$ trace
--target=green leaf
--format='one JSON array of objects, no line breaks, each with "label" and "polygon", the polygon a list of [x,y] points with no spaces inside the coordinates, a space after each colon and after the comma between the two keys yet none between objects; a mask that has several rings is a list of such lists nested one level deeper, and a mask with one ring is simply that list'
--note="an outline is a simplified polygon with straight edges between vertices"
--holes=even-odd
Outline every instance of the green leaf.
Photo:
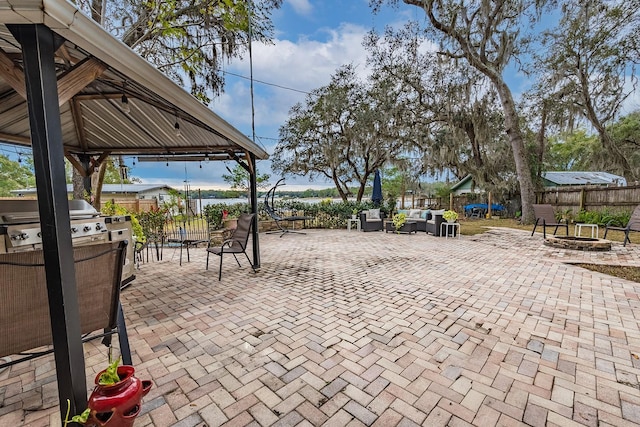
[{"label": "green leaf", "polygon": [[101,385],[112,385],[120,381],[120,377],[118,376],[117,369],[120,361],[120,357],[114,361],[108,367],[100,376],[98,383]]}]

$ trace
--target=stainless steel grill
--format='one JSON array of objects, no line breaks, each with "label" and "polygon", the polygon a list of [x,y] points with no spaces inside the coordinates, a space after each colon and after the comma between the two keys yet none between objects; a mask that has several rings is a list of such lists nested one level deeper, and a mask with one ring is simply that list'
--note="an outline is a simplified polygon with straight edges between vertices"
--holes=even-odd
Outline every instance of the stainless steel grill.
[{"label": "stainless steel grill", "polygon": [[[123,270],[122,282],[126,285],[134,279],[134,262],[133,245],[130,217],[101,217],[99,212],[84,200],[69,200],[69,206],[71,234],[73,246],[83,246],[112,241],[128,240],[129,243],[126,260]],[[42,238],[37,200],[28,199],[0,200],[0,253],[6,253],[42,249]]]}]

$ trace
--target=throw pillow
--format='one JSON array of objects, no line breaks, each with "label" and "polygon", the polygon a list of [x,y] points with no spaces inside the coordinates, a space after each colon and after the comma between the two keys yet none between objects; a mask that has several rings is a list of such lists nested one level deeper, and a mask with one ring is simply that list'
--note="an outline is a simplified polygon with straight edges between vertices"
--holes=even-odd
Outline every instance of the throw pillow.
[{"label": "throw pillow", "polygon": [[418,219],[420,218],[421,210],[419,209],[411,209],[409,213],[408,217],[414,219]]},{"label": "throw pillow", "polygon": [[367,219],[380,219],[380,209],[369,209]]},{"label": "throw pillow", "polygon": [[427,218],[430,212],[430,210],[422,210],[420,216],[420,218],[424,219],[428,219]]},{"label": "throw pillow", "polygon": [[442,210],[432,210],[431,213],[434,218],[437,215],[442,216],[444,213],[445,209],[440,209]]}]

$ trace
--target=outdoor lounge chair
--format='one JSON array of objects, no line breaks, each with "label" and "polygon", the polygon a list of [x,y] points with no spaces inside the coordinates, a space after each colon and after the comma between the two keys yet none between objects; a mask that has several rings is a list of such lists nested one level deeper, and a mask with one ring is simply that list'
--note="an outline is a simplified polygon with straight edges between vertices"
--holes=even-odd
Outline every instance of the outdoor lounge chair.
[{"label": "outdoor lounge chair", "polygon": [[361,225],[361,231],[365,232],[372,231],[383,231],[384,227],[384,213],[379,209],[371,209],[360,212],[359,217]]},{"label": "outdoor lounge chair", "polygon": [[628,241],[630,244],[629,233],[632,231],[636,232],[640,232],[640,204],[634,210],[631,215],[630,219],[625,227],[619,227],[607,224],[605,230],[604,239],[606,239],[607,233],[610,229],[613,230],[623,231],[625,234],[623,245],[624,247]]},{"label": "outdoor lounge chair", "polygon": [[283,216],[275,210],[273,201],[275,196],[275,192],[277,188],[285,180],[282,178],[266,193],[263,206],[264,211],[275,221],[278,230],[270,231],[266,232],[267,234],[280,233],[280,237],[287,233],[307,234],[301,231],[291,229],[283,226],[283,222],[289,223],[299,221],[303,221],[303,227],[306,220],[314,219],[312,217],[295,215],[289,216]]},{"label": "outdoor lounge chair", "polygon": [[554,235],[557,234],[558,228],[563,227],[565,228],[566,235],[568,236],[568,224],[565,222],[559,222],[556,219],[554,210],[552,205],[548,204],[532,204],[535,216],[535,222],[533,230],[531,234],[532,237],[538,225],[541,225],[543,229],[543,238],[546,238],[546,227],[554,227]]},{"label": "outdoor lounge chair", "polygon": [[[53,351],[51,347],[40,349],[44,346],[51,346],[53,342],[49,309],[48,294],[42,250],[0,254],[0,323],[4,331],[0,336],[0,357],[11,360],[0,365],[1,368],[49,354]],[[73,247],[81,333],[83,342],[103,337],[103,344],[110,346],[112,333],[118,333],[121,354],[124,364],[131,364],[131,355],[120,298],[122,267],[125,260],[127,241],[119,241],[77,247]]]},{"label": "outdoor lounge chair", "polygon": [[238,218],[237,227],[230,238],[224,241],[221,246],[213,247],[209,246],[207,249],[207,255],[206,268],[208,271],[209,261],[209,255],[214,254],[220,256],[219,281],[221,280],[222,263],[224,254],[232,254],[239,266],[241,266],[236,254],[244,253],[255,274],[256,271],[254,266],[248,256],[246,252],[248,240],[253,226],[255,214],[248,214],[244,213]]}]

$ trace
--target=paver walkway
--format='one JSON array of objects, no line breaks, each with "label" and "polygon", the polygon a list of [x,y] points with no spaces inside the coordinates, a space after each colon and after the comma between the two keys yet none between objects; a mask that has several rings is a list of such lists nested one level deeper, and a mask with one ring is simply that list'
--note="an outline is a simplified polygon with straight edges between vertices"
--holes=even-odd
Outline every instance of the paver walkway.
[{"label": "paver walkway", "polygon": [[[307,235],[260,235],[261,270],[254,275],[245,260],[242,269],[230,258],[226,260],[221,283],[217,281],[217,257],[208,272],[204,270],[204,249],[192,250],[191,262],[178,267],[178,257],[165,249],[165,261],[142,264],[134,284],[123,292],[123,302],[138,376],[155,381],[135,426],[311,426],[413,426],[523,425],[542,426],[628,426],[640,424],[640,310],[640,284],[596,273],[566,263],[582,261],[640,265],[640,244],[614,244],[612,252],[598,253],[551,249],[542,245],[542,236],[516,230],[494,229],[482,235],[448,239],[419,234],[366,233],[341,230],[310,230]],[[43,358],[0,373],[0,425],[59,425],[53,358]],[[105,350],[98,346],[86,345],[88,379],[105,365]]]}]

